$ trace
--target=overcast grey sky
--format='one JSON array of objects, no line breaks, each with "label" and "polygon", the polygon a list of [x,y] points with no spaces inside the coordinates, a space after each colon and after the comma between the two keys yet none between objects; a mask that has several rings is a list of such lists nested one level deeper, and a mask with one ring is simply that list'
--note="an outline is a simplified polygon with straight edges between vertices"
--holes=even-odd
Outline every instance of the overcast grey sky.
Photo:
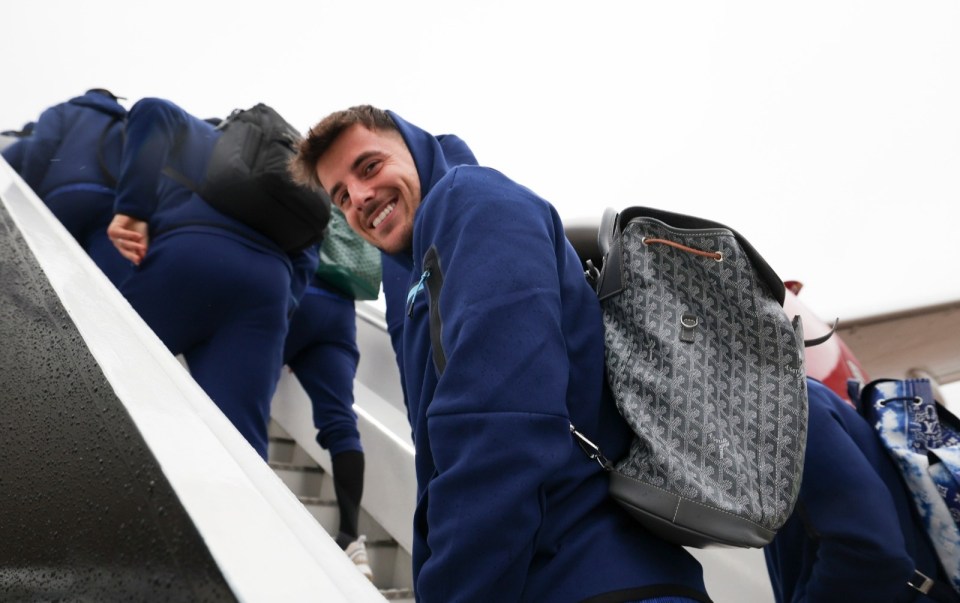
[{"label": "overcast grey sky", "polygon": [[18,127],[48,106],[94,87],[108,87],[132,102],[147,95],[170,98],[201,117],[224,115],[233,108],[267,101],[303,131],[330,111],[361,102],[381,105],[436,133],[454,132],[470,143],[482,163],[495,167],[552,201],[566,220],[597,219],[606,206],[646,205],[709,217],[742,231],[783,277],[807,283],[801,298],[819,315],[846,318],[923,303],[960,299],[954,240],[960,184],[960,6],[956,1],[897,2],[836,0],[796,3],[756,1],[611,2],[425,1],[218,1],[20,0],[0,4],[0,51],[5,79],[0,107],[0,128]]}]

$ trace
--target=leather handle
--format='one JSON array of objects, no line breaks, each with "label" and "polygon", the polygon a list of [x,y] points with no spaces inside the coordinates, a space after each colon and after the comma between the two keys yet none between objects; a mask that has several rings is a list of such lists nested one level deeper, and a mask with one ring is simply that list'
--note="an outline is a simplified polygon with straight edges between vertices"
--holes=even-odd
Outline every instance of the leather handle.
[{"label": "leather handle", "polygon": [[622,289],[621,258],[619,228],[620,230],[620,214],[612,208],[607,208],[603,214],[598,235],[598,244],[603,260],[600,275],[596,284],[596,291],[601,301],[619,293]]},{"label": "leather handle", "polygon": [[598,233],[598,244],[602,257],[606,257],[610,250],[615,238],[615,233],[618,226],[618,220],[619,214],[614,208],[606,208],[602,216],[600,227]]}]

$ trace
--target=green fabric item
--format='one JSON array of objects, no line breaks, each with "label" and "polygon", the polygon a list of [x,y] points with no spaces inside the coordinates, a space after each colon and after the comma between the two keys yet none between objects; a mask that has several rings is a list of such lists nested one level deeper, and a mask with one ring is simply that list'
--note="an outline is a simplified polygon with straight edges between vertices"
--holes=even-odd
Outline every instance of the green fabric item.
[{"label": "green fabric item", "polygon": [[360,237],[347,223],[341,211],[335,207],[331,207],[331,214],[325,235],[320,248],[320,262],[316,273],[319,278],[342,293],[356,300],[373,300],[378,298],[382,275],[380,251]]}]

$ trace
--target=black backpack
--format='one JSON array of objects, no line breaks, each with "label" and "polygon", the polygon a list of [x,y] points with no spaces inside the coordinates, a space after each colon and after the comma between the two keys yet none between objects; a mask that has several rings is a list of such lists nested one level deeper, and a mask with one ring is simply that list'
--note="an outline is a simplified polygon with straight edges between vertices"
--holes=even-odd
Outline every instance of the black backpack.
[{"label": "black backpack", "polygon": [[330,202],[327,194],[296,184],[288,171],[288,165],[296,153],[296,147],[301,137],[298,131],[272,108],[261,102],[249,109],[234,111],[216,128],[223,131],[212,152],[202,186],[198,187],[170,168],[164,169],[165,173],[194,191],[217,210],[246,224],[273,240],[286,253],[297,252],[321,241],[330,216]]}]

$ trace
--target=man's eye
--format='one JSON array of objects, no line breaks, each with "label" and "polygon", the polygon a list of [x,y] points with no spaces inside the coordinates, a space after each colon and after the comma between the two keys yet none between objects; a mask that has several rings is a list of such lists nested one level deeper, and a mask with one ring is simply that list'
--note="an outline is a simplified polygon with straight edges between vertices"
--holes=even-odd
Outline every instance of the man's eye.
[{"label": "man's eye", "polygon": [[349,197],[348,194],[344,193],[339,195],[336,199],[337,204],[340,209],[342,209],[346,206],[349,201]]},{"label": "man's eye", "polygon": [[363,175],[369,175],[374,172],[375,172],[377,167],[378,167],[380,162],[377,160],[368,163],[364,166],[363,171]]}]

